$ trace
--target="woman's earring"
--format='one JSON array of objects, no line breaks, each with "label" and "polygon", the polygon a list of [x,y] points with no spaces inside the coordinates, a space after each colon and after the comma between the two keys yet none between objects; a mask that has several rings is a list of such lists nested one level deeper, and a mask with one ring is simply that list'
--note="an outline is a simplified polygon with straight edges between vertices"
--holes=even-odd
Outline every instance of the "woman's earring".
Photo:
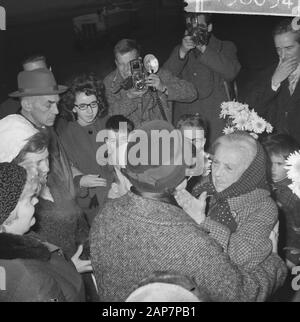
[{"label": "woman's earring", "polygon": [[73,108],[73,110],[71,112],[73,120],[73,121],[77,121],[78,117],[77,111]]}]

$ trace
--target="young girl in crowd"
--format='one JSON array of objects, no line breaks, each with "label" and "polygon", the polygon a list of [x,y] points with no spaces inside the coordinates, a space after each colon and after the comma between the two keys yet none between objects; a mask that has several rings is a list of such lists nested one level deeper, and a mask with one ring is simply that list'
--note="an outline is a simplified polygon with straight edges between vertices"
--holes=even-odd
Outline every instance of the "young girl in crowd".
[{"label": "young girl in crowd", "polygon": [[108,197],[112,199],[120,197],[127,193],[130,190],[131,184],[127,178],[122,174],[121,169],[124,164],[124,160],[122,160],[122,155],[125,155],[125,151],[128,141],[128,134],[134,130],[134,125],[132,121],[122,115],[114,115],[109,118],[106,123],[105,127],[107,131],[108,136],[106,142],[108,150],[108,156],[113,166],[114,170],[114,181],[109,192]]},{"label": "young girl in crowd", "polygon": [[104,117],[107,105],[104,94],[104,84],[92,74],[76,76],[69,85],[69,90],[62,96],[61,107],[64,110],[70,110],[76,118],[72,121],[68,122],[65,127],[59,129],[59,134],[68,157],[73,167],[73,174],[75,182],[79,182],[80,188],[80,196],[77,201],[85,213],[90,224],[92,223],[94,217],[102,208],[106,200],[112,181],[113,174],[108,166],[100,166],[96,159],[96,155],[101,143],[96,141],[97,134],[105,128],[106,117]]},{"label": "young girl in crowd", "polygon": [[275,199],[280,210],[280,233],[282,233],[286,260],[288,267],[292,267],[300,264],[300,199],[292,191],[288,186],[292,182],[287,176],[287,171],[285,168],[285,162],[289,154],[299,150],[299,145],[291,136],[284,134],[274,134],[276,135],[271,135],[265,138],[263,144],[268,154],[271,165],[270,168],[270,174],[273,185],[272,184]]},{"label": "young girl in crowd", "polygon": [[84,301],[84,292],[82,280],[80,276],[73,265],[65,259],[58,247],[42,241],[35,235],[25,235],[35,223],[34,213],[36,205],[38,201],[37,197],[40,187],[40,179],[35,169],[30,167],[27,171],[22,167],[14,163],[0,163],[0,267],[5,270],[5,290],[0,290],[0,302],[15,301]]}]

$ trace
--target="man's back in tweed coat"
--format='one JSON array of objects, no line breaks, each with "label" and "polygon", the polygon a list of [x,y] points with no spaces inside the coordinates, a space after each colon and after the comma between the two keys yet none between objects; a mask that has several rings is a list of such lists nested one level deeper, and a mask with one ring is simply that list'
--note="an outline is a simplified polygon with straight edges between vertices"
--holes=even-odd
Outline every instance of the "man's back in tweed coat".
[{"label": "man's back in tweed coat", "polygon": [[140,281],[155,271],[175,271],[184,275],[194,278],[200,288],[205,289],[212,301],[263,301],[282,284],[286,276],[286,267],[280,258],[276,255],[272,255],[250,272],[245,271],[232,263],[219,244],[215,241],[178,207],[161,201],[146,199],[130,192],[120,198],[109,201],[101,212],[94,220],[90,235],[92,264],[95,274],[101,301],[124,301]]}]

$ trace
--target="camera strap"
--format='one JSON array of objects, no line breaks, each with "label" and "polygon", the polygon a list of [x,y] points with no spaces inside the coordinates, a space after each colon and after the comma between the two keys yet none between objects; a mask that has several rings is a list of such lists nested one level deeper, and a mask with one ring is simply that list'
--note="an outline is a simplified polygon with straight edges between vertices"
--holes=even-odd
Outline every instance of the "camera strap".
[{"label": "camera strap", "polygon": [[160,98],[157,91],[154,91],[154,95],[155,95],[156,102],[158,106],[163,119],[163,120],[168,121],[166,114],[164,109]]}]

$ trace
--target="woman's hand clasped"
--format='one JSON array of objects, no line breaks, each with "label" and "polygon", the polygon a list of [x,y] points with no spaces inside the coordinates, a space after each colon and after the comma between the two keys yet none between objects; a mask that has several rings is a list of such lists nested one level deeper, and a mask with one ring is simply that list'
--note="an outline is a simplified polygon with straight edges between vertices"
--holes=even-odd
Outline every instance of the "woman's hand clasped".
[{"label": "woman's hand clasped", "polygon": [[184,189],[178,191],[176,191],[174,195],[175,198],[179,206],[181,206],[184,211],[199,224],[201,224],[205,219],[205,213],[206,203],[207,193],[203,192],[198,199],[192,196],[189,192]]},{"label": "woman's hand clasped", "polygon": [[98,175],[84,175],[80,180],[80,186],[83,187],[92,188],[101,186],[104,187],[108,184],[107,183],[106,179],[101,178],[100,179]]}]

